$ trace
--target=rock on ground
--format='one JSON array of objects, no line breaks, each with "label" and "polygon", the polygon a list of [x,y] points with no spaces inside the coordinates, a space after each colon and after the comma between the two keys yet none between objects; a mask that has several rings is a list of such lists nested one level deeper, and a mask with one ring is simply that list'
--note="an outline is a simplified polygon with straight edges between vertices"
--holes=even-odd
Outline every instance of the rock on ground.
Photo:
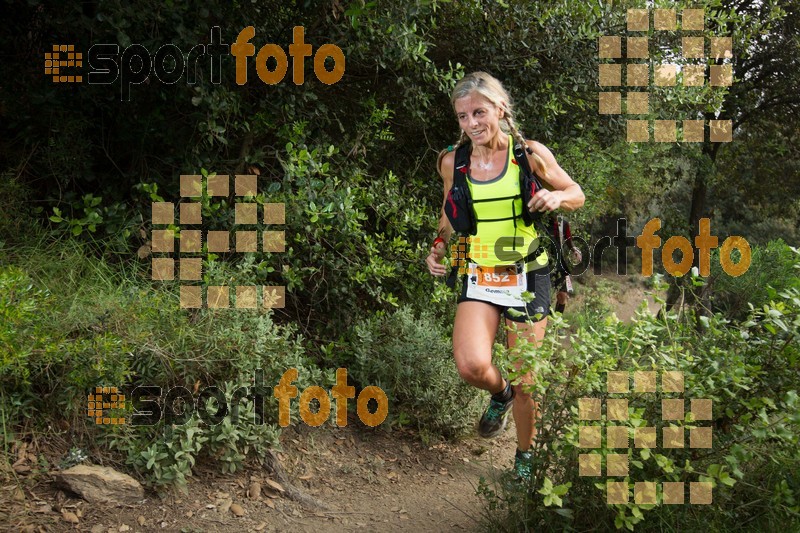
[{"label": "rock on ground", "polygon": [[144,489],[135,479],[112,468],[93,465],[77,465],[57,474],[55,482],[77,494],[87,501],[93,503],[103,503],[107,502],[131,504],[144,499]]}]

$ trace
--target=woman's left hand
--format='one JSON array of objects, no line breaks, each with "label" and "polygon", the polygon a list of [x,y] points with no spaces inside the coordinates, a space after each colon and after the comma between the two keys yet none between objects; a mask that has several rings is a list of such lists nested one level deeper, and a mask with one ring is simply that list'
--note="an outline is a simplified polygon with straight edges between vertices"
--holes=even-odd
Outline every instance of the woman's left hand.
[{"label": "woman's left hand", "polygon": [[546,189],[540,189],[531,199],[528,204],[529,211],[534,212],[536,211],[543,212],[553,211],[561,206],[561,196],[560,191],[549,191]]}]

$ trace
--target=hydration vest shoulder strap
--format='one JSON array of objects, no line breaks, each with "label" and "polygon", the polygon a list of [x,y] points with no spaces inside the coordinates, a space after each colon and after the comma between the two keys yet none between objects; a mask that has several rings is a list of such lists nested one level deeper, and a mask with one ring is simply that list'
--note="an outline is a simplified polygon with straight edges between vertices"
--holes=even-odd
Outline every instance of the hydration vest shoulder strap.
[{"label": "hydration vest shoulder strap", "polygon": [[520,169],[519,176],[520,189],[523,201],[523,207],[522,216],[524,224],[529,226],[537,223],[541,221],[541,213],[530,213],[526,207],[531,199],[542,187],[538,177],[531,169],[527,156],[530,149],[526,146],[516,144],[514,147],[514,153],[515,161],[518,165]]},{"label": "hydration vest shoulder strap", "polygon": [[[535,190],[531,192],[531,197],[537,191],[542,188],[541,182],[539,181],[538,177],[532,170],[528,161],[526,148],[516,143],[513,150],[514,156],[522,171],[521,175],[521,179],[523,176],[529,178],[535,185]],[[519,183],[522,183],[522,178]]]},{"label": "hydration vest shoulder strap", "polygon": [[469,171],[471,150],[471,143],[466,143],[459,146],[455,152],[453,178],[454,184],[467,189],[467,175]]}]

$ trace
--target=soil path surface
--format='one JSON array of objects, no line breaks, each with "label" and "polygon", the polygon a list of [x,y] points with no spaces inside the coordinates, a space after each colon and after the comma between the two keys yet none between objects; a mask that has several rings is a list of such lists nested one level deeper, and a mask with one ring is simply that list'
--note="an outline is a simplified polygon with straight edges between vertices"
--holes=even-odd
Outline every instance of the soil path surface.
[{"label": "soil path surface", "polygon": [[[173,493],[162,498],[152,494],[137,505],[90,504],[55,488],[45,474],[24,482],[22,495],[11,482],[0,490],[0,528],[10,531],[89,531],[94,533],[143,531],[222,532],[265,531],[325,532],[330,531],[475,531],[480,529],[482,503],[475,492],[481,475],[490,480],[512,466],[515,444],[513,424],[499,438],[489,441],[472,437],[453,443],[426,444],[410,431],[365,428],[357,419],[344,428],[314,428],[299,426],[283,431],[281,438],[282,449],[278,455],[290,481],[310,498],[302,504],[271,487],[268,471],[253,465],[241,473],[224,476],[212,471],[200,471],[190,480],[188,494]],[[249,495],[253,482],[261,486],[261,496]],[[78,524],[69,523],[63,513],[70,513],[78,520]]]}]

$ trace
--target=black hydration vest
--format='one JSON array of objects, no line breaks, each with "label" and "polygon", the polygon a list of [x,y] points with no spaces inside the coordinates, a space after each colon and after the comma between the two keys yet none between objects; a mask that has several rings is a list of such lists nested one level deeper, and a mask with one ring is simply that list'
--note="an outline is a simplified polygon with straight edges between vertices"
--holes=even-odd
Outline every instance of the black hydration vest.
[{"label": "black hydration vest", "polygon": [[[473,202],[467,180],[469,169],[471,150],[471,142],[459,146],[456,151],[455,156],[453,178],[453,185],[448,193],[444,208],[445,213],[455,231],[462,235],[476,235],[478,221],[473,206]],[[523,207],[521,215],[524,225],[529,226],[541,218],[541,213],[531,213],[527,208],[527,204],[533,196],[542,186],[538,178],[531,170],[526,152],[531,149],[515,144],[513,148],[514,159],[520,168],[519,181]],[[482,201],[493,201],[489,199]]]},{"label": "black hydration vest", "polygon": [[[471,150],[471,143],[467,142],[457,147],[455,155],[453,177],[453,185],[448,193],[444,208],[445,213],[455,231],[462,235],[477,235],[477,226],[478,220],[473,207],[473,202],[467,180],[469,170]],[[530,148],[514,144],[513,149],[514,159],[520,168],[519,177],[519,183],[522,200],[522,211],[520,215],[513,214],[512,218],[522,217],[523,223],[527,226],[540,221],[542,216],[540,212],[531,213],[527,208],[528,203],[537,191],[543,188],[541,183],[530,167],[526,152],[530,152]],[[445,283],[452,289],[455,285],[457,277],[458,267],[454,265]],[[497,199],[487,199],[475,201],[493,201]],[[510,198],[513,203],[517,196]]]}]

